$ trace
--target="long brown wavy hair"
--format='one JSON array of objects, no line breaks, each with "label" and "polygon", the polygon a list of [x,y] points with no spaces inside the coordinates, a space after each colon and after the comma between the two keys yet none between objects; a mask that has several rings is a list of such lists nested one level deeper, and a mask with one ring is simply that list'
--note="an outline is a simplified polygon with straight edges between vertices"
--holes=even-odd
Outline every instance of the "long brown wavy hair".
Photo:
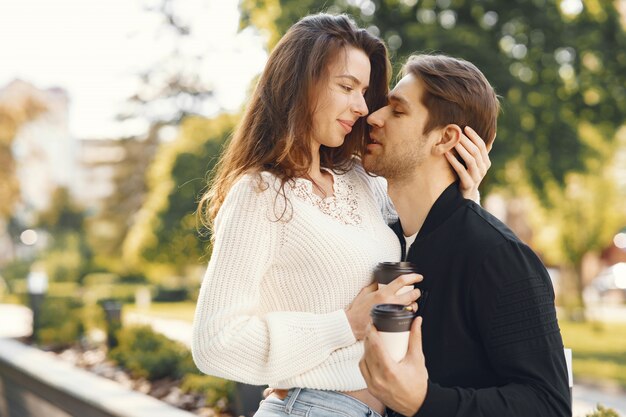
[{"label": "long brown wavy hair", "polygon": [[[365,30],[360,28],[346,15],[332,15],[322,13],[305,17],[291,27],[272,51],[245,112],[233,135],[216,166],[215,174],[209,189],[200,199],[198,213],[204,226],[210,227],[232,185],[244,174],[255,173],[259,175],[263,171],[268,171],[280,179],[282,191],[286,182],[296,177],[305,177],[312,162],[311,143],[313,125],[312,120],[317,93],[316,89],[328,79],[328,67],[341,51],[350,46],[362,50],[369,58],[371,67],[369,87],[365,95],[365,100],[371,112],[385,105],[390,73],[390,66],[386,48],[383,42]],[[352,168],[355,155],[362,155],[369,131],[365,118],[359,118],[341,147],[334,148],[320,146],[320,165],[340,173]]]}]

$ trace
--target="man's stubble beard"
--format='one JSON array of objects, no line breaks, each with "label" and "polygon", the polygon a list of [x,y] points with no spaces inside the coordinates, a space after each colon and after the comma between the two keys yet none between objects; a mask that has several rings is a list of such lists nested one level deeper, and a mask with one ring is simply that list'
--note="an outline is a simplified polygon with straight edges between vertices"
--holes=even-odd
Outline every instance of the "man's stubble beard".
[{"label": "man's stubble beard", "polygon": [[422,140],[411,141],[404,146],[399,146],[393,151],[389,152],[387,148],[383,148],[383,152],[378,155],[372,154],[367,154],[363,160],[363,167],[369,172],[385,178],[390,182],[399,183],[412,177],[416,169],[424,163],[426,156],[423,148],[427,139],[423,138]]}]

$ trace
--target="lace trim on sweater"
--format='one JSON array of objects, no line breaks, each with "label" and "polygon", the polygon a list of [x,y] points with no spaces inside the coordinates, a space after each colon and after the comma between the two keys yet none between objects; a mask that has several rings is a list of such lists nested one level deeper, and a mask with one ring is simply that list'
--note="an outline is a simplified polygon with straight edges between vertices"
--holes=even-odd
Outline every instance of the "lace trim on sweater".
[{"label": "lace trim on sweater", "polygon": [[345,225],[358,225],[362,223],[362,218],[358,211],[358,195],[353,185],[345,180],[343,175],[337,175],[327,168],[321,168],[333,176],[333,187],[334,195],[329,197],[323,198],[313,192],[313,185],[310,180],[302,178],[296,178],[292,189],[295,196],[317,208],[323,213],[340,222]]}]

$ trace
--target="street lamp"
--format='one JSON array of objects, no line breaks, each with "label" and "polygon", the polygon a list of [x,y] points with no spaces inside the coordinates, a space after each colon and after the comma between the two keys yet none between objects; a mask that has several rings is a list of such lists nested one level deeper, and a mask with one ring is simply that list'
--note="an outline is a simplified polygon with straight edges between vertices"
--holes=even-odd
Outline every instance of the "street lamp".
[{"label": "street lamp", "polygon": [[39,340],[39,333],[41,317],[41,309],[48,287],[48,277],[45,271],[36,269],[32,269],[27,276],[27,286],[29,298],[29,304],[33,314],[33,321],[31,338],[32,342],[37,343]]},{"label": "street lamp", "polygon": [[117,346],[118,342],[116,333],[121,327],[121,317],[122,303],[117,300],[110,299],[102,301],[101,305],[104,310],[107,327],[107,347],[111,349]]}]

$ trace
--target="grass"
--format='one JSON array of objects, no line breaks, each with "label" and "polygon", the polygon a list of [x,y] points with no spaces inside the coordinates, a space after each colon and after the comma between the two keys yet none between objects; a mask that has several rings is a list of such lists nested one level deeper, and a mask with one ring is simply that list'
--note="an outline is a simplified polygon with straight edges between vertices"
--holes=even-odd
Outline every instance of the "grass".
[{"label": "grass", "polygon": [[626,388],[626,324],[606,323],[579,323],[560,321],[560,325],[565,346],[573,351],[573,368],[575,383],[577,378],[594,381],[609,381],[619,384],[622,388]]},{"label": "grass", "polygon": [[139,309],[135,304],[125,304],[123,308],[123,312],[129,312],[148,315],[161,318],[182,320],[191,322],[193,320],[196,303],[188,300],[183,302],[151,302],[149,309]]}]

